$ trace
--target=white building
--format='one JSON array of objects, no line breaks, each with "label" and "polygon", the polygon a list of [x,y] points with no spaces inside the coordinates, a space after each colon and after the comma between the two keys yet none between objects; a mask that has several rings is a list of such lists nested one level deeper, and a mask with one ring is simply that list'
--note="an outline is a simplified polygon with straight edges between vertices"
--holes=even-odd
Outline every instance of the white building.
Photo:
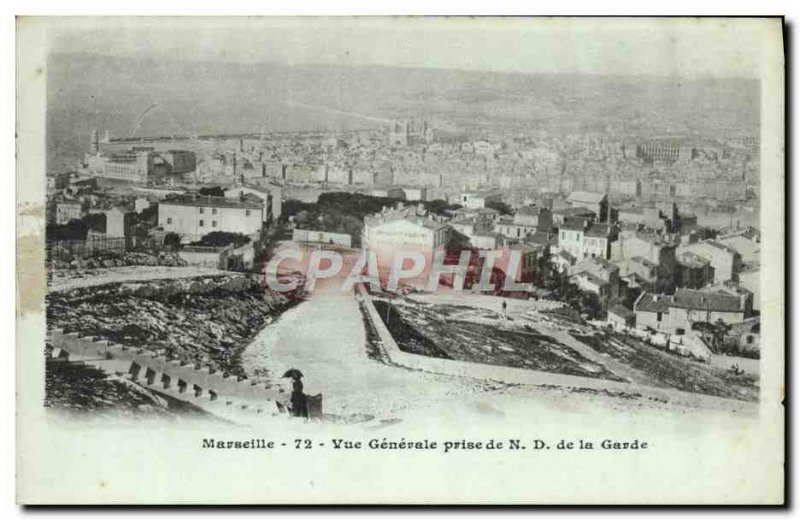
[{"label": "white building", "polygon": [[495,224],[495,230],[499,233],[508,238],[518,240],[522,240],[530,233],[536,232],[537,228],[534,226],[516,223],[511,217],[500,217]]},{"label": "white building", "polygon": [[403,190],[405,194],[405,199],[408,201],[423,201],[427,200],[427,189],[423,187],[404,187]]},{"label": "white building", "polygon": [[579,260],[586,258],[595,258],[610,259],[611,243],[618,237],[615,229],[605,224],[591,224],[582,220],[567,221],[559,230],[558,245],[559,251],[565,251]]},{"label": "white building", "polygon": [[385,260],[393,257],[397,252],[410,251],[420,252],[426,259],[430,263],[435,251],[442,249],[446,246],[452,235],[453,229],[448,225],[433,219],[415,207],[408,207],[394,210],[388,210],[371,216],[365,217],[362,235],[362,248],[375,252],[379,259]]},{"label": "white building", "polygon": [[135,201],[134,208],[137,213],[141,213],[150,207],[151,203],[146,197],[138,197]]},{"label": "white building", "polygon": [[741,257],[743,262],[751,263],[758,262],[760,255],[760,233],[752,228],[735,232],[716,238],[718,242],[738,252]]},{"label": "white building", "polygon": [[141,149],[135,148],[129,151],[114,153],[108,156],[99,154],[87,155],[84,161],[88,172],[95,176],[138,183],[145,183],[154,172],[156,154],[150,149]]},{"label": "white building", "polygon": [[495,194],[462,193],[461,193],[458,198],[458,203],[464,207],[470,209],[485,208],[487,203],[498,202],[502,201],[501,195]]},{"label": "white building", "polygon": [[252,195],[246,194],[238,198],[220,197],[206,197],[194,195],[180,196],[163,200],[159,205],[158,212],[158,224],[167,232],[173,232],[190,239],[197,239],[211,232],[218,231],[251,235],[260,232],[264,221],[264,201]]},{"label": "white building", "polygon": [[417,248],[425,252],[431,252],[447,243],[451,229],[447,225],[430,220],[420,219],[403,218],[397,220],[379,221],[372,221],[365,223],[363,242],[367,248],[375,250],[388,248]]},{"label": "white building", "polygon": [[60,225],[68,223],[70,220],[82,218],[86,213],[85,206],[82,202],[75,200],[65,200],[55,204],[54,212],[53,214],[55,223]]},{"label": "white building", "polygon": [[620,271],[618,267],[608,261],[598,257],[591,257],[575,262],[577,263],[567,269],[571,276],[570,280],[578,286],[582,291],[595,293],[604,305],[620,296]]},{"label": "white building", "polygon": [[449,221],[448,224],[456,231],[468,237],[470,237],[478,233],[485,233],[491,231],[491,223],[485,220],[477,218],[460,218]]},{"label": "white building", "polygon": [[605,194],[599,193],[580,191],[572,192],[567,200],[571,207],[576,208],[585,208],[595,213],[601,221],[606,219],[608,207],[608,201]]},{"label": "white building", "polygon": [[553,223],[551,210],[545,207],[535,206],[523,206],[517,210],[513,218],[515,224],[530,226],[543,231],[549,231]]},{"label": "white building", "polygon": [[371,171],[365,170],[357,170],[352,170],[352,175],[351,184],[356,185],[372,185],[374,182],[374,176]]},{"label": "white building", "polygon": [[686,252],[691,252],[702,258],[708,260],[714,270],[714,283],[723,283],[729,280],[738,281],[741,268],[742,259],[740,254],[732,248],[714,240],[707,240],[700,242],[679,246],[676,252],[679,254]]},{"label": "white building", "polygon": [[454,218],[470,218],[477,219],[489,222],[497,222],[501,216],[498,210],[491,208],[459,208],[451,212]]},{"label": "white building", "polygon": [[495,224],[495,230],[508,238],[515,239],[523,239],[530,233],[534,233],[538,231],[549,232],[552,227],[552,214],[550,210],[546,208],[535,206],[524,206],[517,211],[513,217],[500,217]]},{"label": "white building", "polygon": [[501,234],[492,232],[478,232],[470,236],[469,235],[470,246],[479,250],[499,250],[504,244],[504,238]]},{"label": "white building", "polygon": [[743,322],[748,316],[745,298],[733,295],[723,294],[715,292],[684,289],[678,289],[674,295],[659,294],[643,292],[634,304],[634,311],[636,315],[636,327],[645,330],[650,329],[661,332],[682,334],[690,333],[693,324],[700,322],[713,324],[720,320],[728,325]]},{"label": "white building", "polygon": [[117,206],[108,210],[104,211],[106,222],[106,226],[105,233],[106,237],[124,237],[128,235],[135,211],[132,208]]},{"label": "white building", "polygon": [[302,243],[314,243],[336,245],[346,247],[351,247],[352,243],[352,238],[349,234],[335,233],[325,231],[298,229],[293,229],[292,241]]}]

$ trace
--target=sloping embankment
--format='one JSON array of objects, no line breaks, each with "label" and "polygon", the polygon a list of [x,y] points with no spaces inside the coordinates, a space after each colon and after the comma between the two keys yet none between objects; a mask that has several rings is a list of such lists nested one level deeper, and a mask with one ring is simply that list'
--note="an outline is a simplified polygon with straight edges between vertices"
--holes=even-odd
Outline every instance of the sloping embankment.
[{"label": "sloping embankment", "polygon": [[241,350],[255,334],[295,301],[260,286],[257,281],[240,274],[228,273],[200,278],[120,283],[49,293],[46,300],[48,328],[61,328],[65,333],[76,332],[80,336],[91,336],[126,346],[142,348],[165,355],[170,358],[192,363],[199,363],[229,374],[244,375],[239,362]]}]

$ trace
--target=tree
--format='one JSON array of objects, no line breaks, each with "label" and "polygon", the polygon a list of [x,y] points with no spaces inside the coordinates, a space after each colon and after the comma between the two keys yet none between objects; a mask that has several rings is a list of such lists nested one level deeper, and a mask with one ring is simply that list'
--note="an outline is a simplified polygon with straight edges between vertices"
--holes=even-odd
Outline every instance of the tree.
[{"label": "tree", "polygon": [[589,319],[595,319],[602,313],[602,306],[599,297],[593,293],[583,292],[579,300],[581,308],[580,307],[580,312],[588,314]]},{"label": "tree", "polygon": [[312,203],[306,203],[298,200],[292,199],[288,199],[282,202],[282,218],[287,218],[291,216],[298,216],[301,212],[308,211],[314,208],[316,205]]},{"label": "tree", "polygon": [[107,218],[104,213],[89,213],[83,217],[82,221],[86,224],[87,230],[90,230],[103,233],[106,232]]},{"label": "tree", "polygon": [[200,188],[199,194],[203,196],[224,197],[224,190],[220,187],[217,186],[213,187],[208,187]]},{"label": "tree", "polygon": [[509,205],[504,202],[500,201],[488,201],[485,203],[485,207],[499,211],[502,215],[511,215],[513,212]]},{"label": "tree", "polygon": [[81,241],[86,239],[87,234],[89,227],[82,219],[74,219],[62,225],[48,225],[46,229],[46,237],[48,241],[79,240]]},{"label": "tree", "polygon": [[165,235],[164,240],[164,246],[168,248],[175,249],[180,248],[181,242],[181,236],[174,232],[170,232]]},{"label": "tree", "polygon": [[225,247],[232,244],[237,248],[250,242],[250,237],[240,233],[235,233],[220,231],[215,231],[205,235],[198,241],[192,243],[191,245],[214,247]]},{"label": "tree", "polygon": [[446,201],[441,199],[437,199],[432,201],[423,202],[424,207],[428,212],[433,213],[439,215],[445,215],[449,211],[459,209],[463,206],[456,204],[450,204]]},{"label": "tree", "polygon": [[554,266],[548,262],[541,266],[543,275],[541,283],[543,287],[549,291],[553,291],[556,292],[562,290],[564,285],[562,273]]}]

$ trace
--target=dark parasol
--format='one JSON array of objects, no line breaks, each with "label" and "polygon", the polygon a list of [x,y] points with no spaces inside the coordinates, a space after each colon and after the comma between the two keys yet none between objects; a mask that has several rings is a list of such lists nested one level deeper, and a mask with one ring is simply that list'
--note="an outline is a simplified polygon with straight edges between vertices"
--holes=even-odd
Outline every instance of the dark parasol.
[{"label": "dark parasol", "polygon": [[303,377],[303,375],[301,371],[297,369],[293,368],[291,368],[284,373],[282,377],[285,378],[299,379]]}]

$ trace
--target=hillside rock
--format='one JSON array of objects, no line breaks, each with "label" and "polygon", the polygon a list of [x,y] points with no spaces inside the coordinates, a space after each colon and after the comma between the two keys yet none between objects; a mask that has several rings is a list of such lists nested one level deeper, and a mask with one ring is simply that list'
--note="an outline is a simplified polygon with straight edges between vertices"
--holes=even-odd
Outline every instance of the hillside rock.
[{"label": "hillside rock", "polygon": [[47,299],[47,313],[48,327],[107,340],[124,345],[143,348],[191,363],[207,365],[227,373],[245,375],[239,364],[240,350],[274,317],[297,300],[261,287],[256,280],[240,274],[226,274],[201,278],[119,283],[48,294]]}]

